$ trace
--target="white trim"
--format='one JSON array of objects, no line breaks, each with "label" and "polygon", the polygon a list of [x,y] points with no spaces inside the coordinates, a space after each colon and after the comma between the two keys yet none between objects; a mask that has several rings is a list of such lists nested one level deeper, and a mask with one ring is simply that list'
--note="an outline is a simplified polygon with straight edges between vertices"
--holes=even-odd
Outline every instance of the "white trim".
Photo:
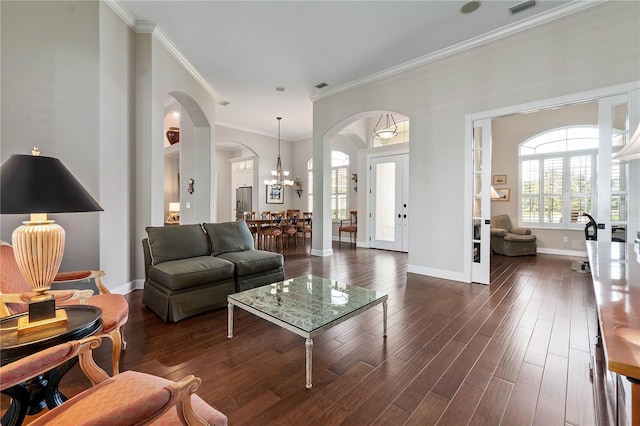
[{"label": "white trim", "polygon": [[134,16],[125,8],[119,0],[103,0],[103,3],[107,5],[126,25],[133,29],[136,24],[136,20]]},{"label": "white trim", "polygon": [[409,264],[407,267],[407,273],[415,273],[415,274],[450,280],[461,282],[468,283],[470,282],[463,272],[456,272],[425,267]]},{"label": "white trim", "polygon": [[136,33],[141,34],[149,33],[153,35],[193,77],[207,92],[216,99],[220,97],[215,90],[195,67],[169,38],[159,26],[150,22],[138,21],[135,18],[122,4],[119,0],[102,0],[122,21]]},{"label": "white trim", "polygon": [[144,279],[136,279],[129,282],[121,285],[114,289],[110,288],[109,287],[109,291],[114,294],[118,294],[125,295],[129,293],[134,290],[140,290],[144,289]]},{"label": "white trim", "polygon": [[544,254],[558,255],[562,256],[581,257],[587,257],[587,253],[586,248],[584,251],[572,250],[557,249],[537,247],[537,253]]},{"label": "white trim", "polygon": [[480,46],[512,35],[570,15],[605,2],[607,0],[595,0],[593,1],[574,1],[528,19],[511,24],[471,39],[395,66],[374,74],[328,89],[317,95],[311,96],[310,100],[315,101],[381,80],[401,73]]},{"label": "white trim", "polygon": [[323,257],[332,256],[333,254],[333,250],[331,249],[324,250],[312,249],[311,251],[311,255],[314,256],[318,256]]},{"label": "white trim", "polygon": [[612,86],[551,98],[515,105],[484,111],[468,114],[464,117],[473,121],[487,118],[492,119],[498,117],[514,114],[522,114],[555,107],[593,101],[603,97],[629,93],[630,91],[640,89],[640,81],[635,81],[624,84]]}]

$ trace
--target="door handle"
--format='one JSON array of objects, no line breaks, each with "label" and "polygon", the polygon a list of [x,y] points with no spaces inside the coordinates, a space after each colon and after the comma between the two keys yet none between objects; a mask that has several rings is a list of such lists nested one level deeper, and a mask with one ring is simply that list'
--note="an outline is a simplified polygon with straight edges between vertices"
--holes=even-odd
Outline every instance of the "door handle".
[{"label": "door handle", "polygon": [[401,214],[398,214],[398,218],[401,218]]}]

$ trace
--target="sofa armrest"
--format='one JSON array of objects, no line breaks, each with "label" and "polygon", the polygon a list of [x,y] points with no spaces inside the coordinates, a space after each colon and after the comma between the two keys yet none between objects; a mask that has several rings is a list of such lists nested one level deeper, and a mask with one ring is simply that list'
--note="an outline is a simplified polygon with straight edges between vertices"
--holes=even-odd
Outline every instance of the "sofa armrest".
[{"label": "sofa armrest", "polygon": [[507,233],[507,231],[503,229],[499,228],[490,228],[490,235],[493,237],[504,237]]},{"label": "sofa armrest", "polygon": [[521,235],[531,235],[531,230],[529,229],[518,227],[512,227],[512,229],[510,231],[511,233]]}]

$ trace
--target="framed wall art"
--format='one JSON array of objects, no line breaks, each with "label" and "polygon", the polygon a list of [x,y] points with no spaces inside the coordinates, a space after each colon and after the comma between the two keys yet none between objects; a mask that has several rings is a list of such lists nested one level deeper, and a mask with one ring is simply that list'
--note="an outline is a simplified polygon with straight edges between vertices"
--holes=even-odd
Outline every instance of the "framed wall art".
[{"label": "framed wall art", "polygon": [[495,188],[495,189],[499,196],[500,197],[496,199],[492,199],[492,201],[502,202],[505,201],[509,201],[510,199],[510,189],[506,188]]},{"label": "framed wall art", "polygon": [[282,186],[274,185],[266,185],[266,204],[284,204],[284,189]]},{"label": "framed wall art", "polygon": [[492,182],[493,185],[503,185],[507,183],[507,175],[493,175]]}]

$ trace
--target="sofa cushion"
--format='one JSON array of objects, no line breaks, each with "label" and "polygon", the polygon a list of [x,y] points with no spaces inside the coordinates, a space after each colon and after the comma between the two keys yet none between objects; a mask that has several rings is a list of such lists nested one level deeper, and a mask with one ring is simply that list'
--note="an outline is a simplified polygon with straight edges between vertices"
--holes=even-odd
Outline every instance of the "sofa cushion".
[{"label": "sofa cushion", "polygon": [[171,290],[179,290],[200,285],[221,282],[234,278],[234,264],[224,259],[208,256],[198,256],[193,258],[168,261],[149,267],[149,279],[164,286]]},{"label": "sofa cushion", "polygon": [[217,256],[224,253],[239,252],[254,249],[253,237],[245,221],[239,221],[237,222],[215,223],[204,223],[203,227],[209,237],[213,256]]},{"label": "sofa cushion", "polygon": [[283,268],[283,258],[282,254],[259,250],[245,250],[247,251],[232,252],[222,254],[216,257],[235,263],[236,271],[236,276],[240,277],[253,274],[270,271],[279,268]]},{"label": "sofa cushion", "polygon": [[169,261],[210,255],[209,243],[206,235],[200,224],[193,224],[191,225],[179,225],[159,227],[146,227],[151,258],[151,265],[157,265]]}]

